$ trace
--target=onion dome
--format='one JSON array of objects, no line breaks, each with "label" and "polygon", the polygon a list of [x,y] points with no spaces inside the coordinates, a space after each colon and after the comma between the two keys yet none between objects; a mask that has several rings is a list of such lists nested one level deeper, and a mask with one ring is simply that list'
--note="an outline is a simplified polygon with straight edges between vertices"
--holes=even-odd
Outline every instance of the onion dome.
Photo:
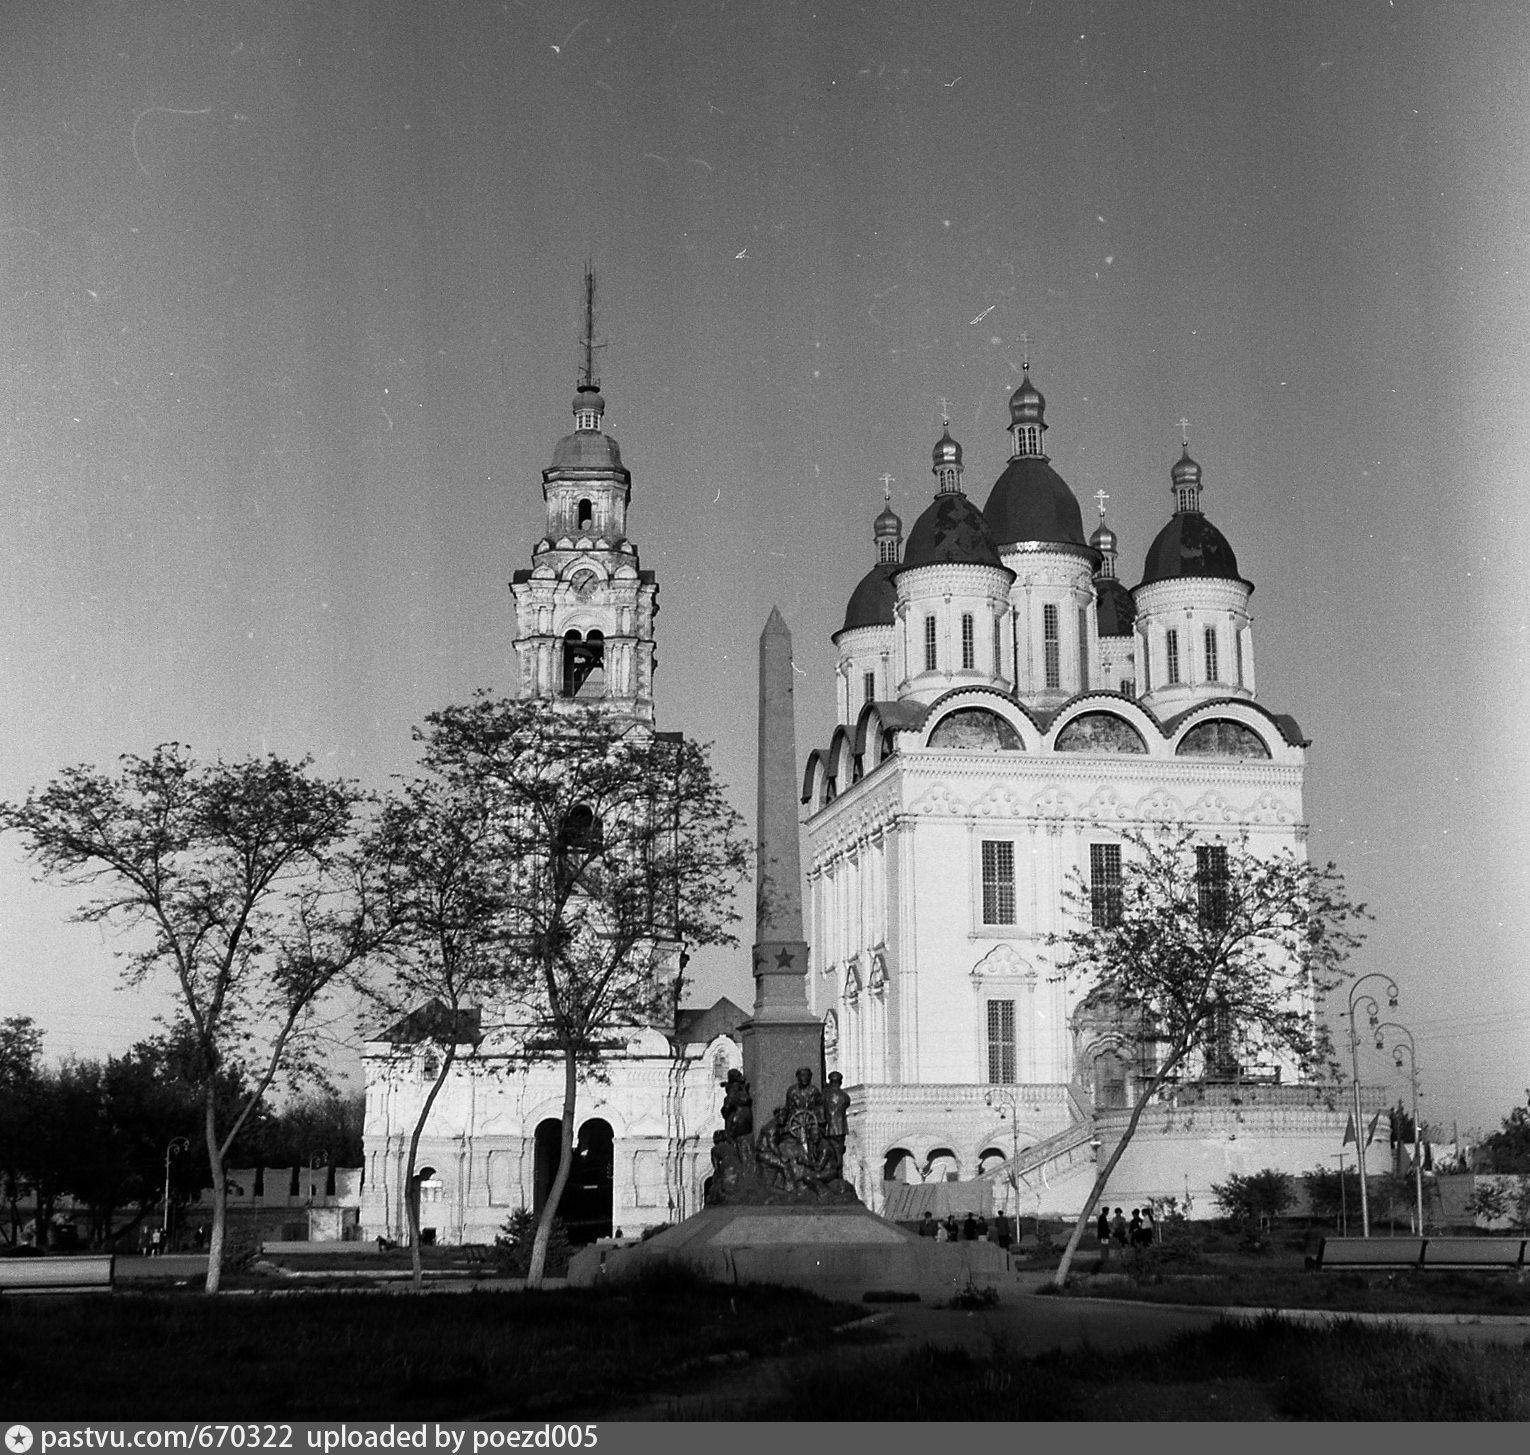
[{"label": "onion dome", "polygon": [[933,469],[938,472],[943,466],[961,467],[962,463],[962,450],[960,445],[950,434],[948,421],[942,436],[935,446],[932,452]]},{"label": "onion dome", "polygon": [[983,513],[960,490],[938,494],[917,520],[908,537],[902,569],[935,564],[972,564],[1003,566]]},{"label": "onion dome", "polygon": [[1011,417],[1011,425],[1036,424],[1045,428],[1044,414],[1045,398],[1031,382],[1027,371],[1023,376],[1021,383],[1011,396],[1009,404]]},{"label": "onion dome", "polygon": [[1253,589],[1240,575],[1235,554],[1224,536],[1200,511],[1201,470],[1186,449],[1171,472],[1176,512],[1158,534],[1147,553],[1141,586],[1157,581],[1194,577],[1213,578],[1239,581]]},{"label": "onion dome", "polygon": [[902,537],[902,520],[887,504],[874,521],[874,537],[877,547],[879,564],[897,564]]},{"label": "onion dome", "polygon": [[[1098,526],[1089,539],[1089,544],[1102,554],[1112,566],[1117,549],[1117,538],[1102,518]],[[1102,574],[1106,571],[1102,562]]]}]

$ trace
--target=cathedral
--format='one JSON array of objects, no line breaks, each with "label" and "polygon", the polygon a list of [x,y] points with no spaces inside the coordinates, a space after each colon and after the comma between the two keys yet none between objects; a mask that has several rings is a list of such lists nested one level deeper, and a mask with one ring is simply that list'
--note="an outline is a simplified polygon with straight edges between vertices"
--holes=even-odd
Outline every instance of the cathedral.
[{"label": "cathedral", "polygon": [[[851,591],[836,645],[836,730],[808,755],[800,785],[807,853],[805,1014],[825,1072],[839,1072],[852,1098],[844,1170],[868,1207],[904,1218],[928,1208],[1064,1215],[1081,1207],[1097,1163],[1118,1138],[1153,1053],[1099,1001],[1051,977],[1046,940],[1066,928],[1070,887],[1099,907],[1120,893],[1123,835],[1156,825],[1193,831],[1209,860],[1244,838],[1256,852],[1305,851],[1304,738],[1295,721],[1258,701],[1250,583],[1203,505],[1203,472],[1186,447],[1169,471],[1165,519],[1133,588],[1120,579],[1118,539],[1103,519],[1086,538],[1079,502],[1048,459],[1046,403],[1027,372],[1009,402],[1008,459],[981,507],[967,493],[962,448],[946,427],[933,449],[933,497],[907,534],[889,506],[873,522],[874,561]],[[658,586],[626,532],[632,480],[605,422],[588,340],[571,433],[559,440],[543,476],[546,530],[512,583],[520,696],[599,705],[654,733],[654,626]],[[575,1170],[562,1207],[579,1241],[677,1221],[701,1207],[723,1081],[744,1063],[749,1017],[727,999],[630,1032],[627,1047],[580,1089]],[[1241,1062],[1229,1035],[1150,1109],[1106,1191],[1111,1202],[1182,1196],[1192,1204],[1232,1171],[1309,1170],[1334,1156],[1345,1125],[1328,1089],[1298,1084],[1292,1065]],[[428,1121],[420,1151],[422,1225],[441,1241],[489,1242],[515,1208],[541,1206],[556,1165],[562,1069],[495,1049],[494,1007],[482,1008],[487,1051],[456,1065]],[[368,1044],[364,1236],[400,1237],[406,1225],[403,1172],[409,1135],[434,1072],[441,1029],[425,1006]]]},{"label": "cathedral", "polygon": [[[1139,584],[1129,589],[1119,577],[1118,539],[1103,519],[1086,539],[1079,502],[1048,459],[1046,403],[1027,371],[1009,402],[1008,459],[980,507],[966,492],[962,449],[947,427],[933,448],[934,495],[907,535],[889,507],[873,523],[876,558],[852,592],[835,641],[837,724],[829,743],[808,755],[802,789],[808,846],[810,1005],[822,1022],[826,1062],[854,1091],[850,1142],[862,1160],[856,1179],[868,1201],[898,1216],[946,1205],[909,1189],[957,1182],[967,1203],[1020,1211],[1076,1211],[1101,1156],[1118,1138],[1153,1055],[1105,1005],[1050,975],[1047,937],[1067,931],[1071,895],[1100,915],[1121,892],[1122,836],[1156,825],[1193,832],[1209,865],[1241,839],[1256,853],[1305,852],[1303,784],[1306,742],[1294,720],[1257,700],[1251,594],[1232,547],[1203,510],[1203,472],[1186,447],[1168,473],[1167,520],[1147,551]],[[1152,1110],[1112,1179],[1111,1200],[1203,1196],[1231,1171],[1312,1169],[1341,1142],[1328,1090],[1293,1084],[1294,1065],[1239,1064],[1230,1033]]]}]

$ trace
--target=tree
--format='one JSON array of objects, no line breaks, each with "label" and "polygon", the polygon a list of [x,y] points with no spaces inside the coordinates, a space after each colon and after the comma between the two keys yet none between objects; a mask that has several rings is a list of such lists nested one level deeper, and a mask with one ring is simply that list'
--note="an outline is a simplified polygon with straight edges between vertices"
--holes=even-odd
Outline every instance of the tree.
[{"label": "tree", "polygon": [[732,943],[732,892],[747,870],[747,851],[738,814],[726,801],[703,748],[677,735],[658,735],[595,708],[495,700],[481,694],[470,703],[433,714],[422,733],[424,770],[471,804],[485,804],[492,826],[492,850],[508,896],[502,943],[523,1052],[561,1060],[564,1076],[559,1165],[540,1215],[528,1273],[528,1286],[540,1286],[553,1222],[572,1167],[577,1089],[581,1075],[596,1073],[608,1052],[625,1047],[630,1029],[659,1022],[673,1025],[685,952],[698,945]]},{"label": "tree", "polygon": [[1480,1170],[1502,1173],[1530,1173],[1530,1090],[1526,1090],[1527,1105],[1514,1107],[1502,1122],[1499,1130],[1484,1138],[1479,1147],[1475,1160]]},{"label": "tree", "polygon": [[1294,1180],[1291,1175],[1277,1169],[1267,1168],[1252,1174],[1232,1174],[1225,1183],[1211,1185],[1213,1196],[1219,1207],[1233,1220],[1256,1227],[1285,1212],[1295,1200]]},{"label": "tree", "polygon": [[1266,858],[1252,852],[1246,841],[1217,846],[1185,833],[1126,833],[1120,899],[1107,913],[1093,912],[1088,885],[1077,879],[1067,892],[1077,927],[1048,941],[1059,952],[1058,977],[1083,981],[1098,1002],[1111,1005],[1135,1034],[1151,1042],[1157,1056],[1139,1086],[1125,1132],[1098,1174],[1053,1279],[1061,1287],[1102,1192],[1150,1103],[1168,1079],[1191,1070],[1220,1075],[1250,1059],[1277,1057],[1293,1063],[1302,1074],[1335,1071],[1327,1028],[1315,1013],[1318,1002],[1341,983],[1343,961],[1362,940],[1357,924],[1368,912],[1348,898],[1336,867],[1315,868],[1286,849]]},{"label": "tree", "polygon": [[[144,757],[125,754],[114,777],[84,766],[72,768],[19,804],[0,804],[0,827],[18,831],[41,876],[98,892],[75,916],[131,932],[134,948],[124,952],[126,981],[133,985],[167,974],[179,990],[177,1029],[189,1049],[188,1079],[202,1092],[202,1128],[212,1180],[213,1218],[206,1288],[219,1289],[227,1220],[226,1166],[232,1142],[277,1076],[312,1068],[310,1032],[321,997],[367,949],[365,899],[341,871],[354,816],[362,800],[354,785],[311,777],[309,760],[293,763],[274,756],[200,765],[173,742]],[[249,1092],[232,1116],[220,1112],[218,1086],[228,1072],[247,1073]]]},{"label": "tree", "polygon": [[19,1202],[28,1185],[24,1168],[28,1158],[27,1149],[34,1134],[33,1106],[41,1074],[42,1034],[31,1017],[16,1016],[0,1021],[0,1190],[6,1199],[9,1215],[7,1241],[14,1245],[20,1240]]},{"label": "tree", "polygon": [[450,765],[434,776],[413,780],[386,802],[362,849],[376,890],[379,958],[389,974],[363,987],[377,1006],[402,1020],[409,1055],[415,1056],[424,1043],[430,1084],[411,1129],[405,1164],[406,1203],[414,1287],[423,1288],[418,1166],[419,1144],[433,1107],[463,1048],[475,1053],[482,1040],[478,1008],[484,999],[513,993],[510,906],[516,866],[504,861],[499,789],[493,778]]}]

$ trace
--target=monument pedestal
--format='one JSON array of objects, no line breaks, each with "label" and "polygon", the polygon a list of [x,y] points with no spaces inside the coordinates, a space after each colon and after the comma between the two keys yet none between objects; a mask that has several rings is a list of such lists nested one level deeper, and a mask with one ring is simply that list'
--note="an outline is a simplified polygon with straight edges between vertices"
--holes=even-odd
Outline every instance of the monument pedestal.
[{"label": "monument pedestal", "polygon": [[808,1011],[803,986],[808,950],[805,942],[774,941],[756,944],[754,956],[757,991],[754,1016],[740,1028],[743,1045],[744,1072],[754,1099],[754,1118],[757,1129],[783,1101],[799,1068],[806,1067],[813,1071],[815,1085],[824,1085],[822,1023]]},{"label": "monument pedestal", "polygon": [[818,1291],[888,1291],[947,1297],[972,1283],[981,1286],[997,1285],[1009,1279],[1007,1255],[995,1245],[979,1241],[941,1244],[890,1223],[857,1204],[819,1206],[719,1206],[706,1208],[638,1245],[619,1249],[596,1246],[581,1250],[570,1262],[569,1285],[583,1288],[632,1276],[642,1270],[676,1263],[719,1283],[791,1285]]}]

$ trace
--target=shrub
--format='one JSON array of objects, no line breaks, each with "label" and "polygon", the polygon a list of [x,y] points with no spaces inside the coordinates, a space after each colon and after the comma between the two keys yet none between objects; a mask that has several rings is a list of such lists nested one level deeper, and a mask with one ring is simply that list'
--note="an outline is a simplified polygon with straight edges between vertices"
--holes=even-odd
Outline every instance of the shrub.
[{"label": "shrub", "polygon": [[[510,1214],[495,1241],[498,1261],[502,1272],[509,1276],[525,1277],[529,1270],[537,1222],[535,1215],[523,1206]],[[572,1251],[564,1224],[560,1219],[554,1219],[550,1232],[545,1271],[548,1276],[565,1276]]]}]

